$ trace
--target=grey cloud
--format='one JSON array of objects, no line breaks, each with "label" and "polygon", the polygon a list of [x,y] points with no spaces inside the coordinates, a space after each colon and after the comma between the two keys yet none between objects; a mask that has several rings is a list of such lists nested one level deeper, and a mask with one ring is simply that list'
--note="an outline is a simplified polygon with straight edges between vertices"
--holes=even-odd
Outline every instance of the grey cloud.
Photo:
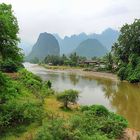
[{"label": "grey cloud", "polygon": [[90,33],[94,32],[99,33],[106,28],[111,27],[117,29],[127,22],[129,23],[133,22],[134,18],[140,18],[140,10],[139,6],[140,4],[140,0],[84,0],[19,0],[21,1],[15,0],[0,0],[2,2],[11,3],[13,6],[13,8],[18,19],[20,28],[20,38],[28,42],[35,42],[35,41],[40,33],[43,32],[57,33],[62,36],[67,35],[76,34],[81,32]]}]

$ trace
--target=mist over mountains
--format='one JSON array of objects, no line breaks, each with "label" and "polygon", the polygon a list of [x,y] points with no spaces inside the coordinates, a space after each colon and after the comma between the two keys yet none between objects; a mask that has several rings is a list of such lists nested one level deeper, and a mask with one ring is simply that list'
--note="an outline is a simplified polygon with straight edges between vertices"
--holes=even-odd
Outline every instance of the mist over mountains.
[{"label": "mist over mountains", "polygon": [[32,49],[32,45],[30,43],[26,43],[28,42],[22,40],[18,45],[18,47],[22,49],[22,51],[25,55],[26,56],[30,53]]},{"label": "mist over mountains", "polygon": [[[73,52],[77,52],[78,54],[79,55],[88,57],[101,56],[105,55],[106,53],[110,51],[113,44],[114,43],[117,41],[119,34],[120,33],[116,30],[109,28],[105,30],[100,34],[95,34],[95,33],[87,35],[86,33],[82,33],[77,35],[73,35],[69,37],[67,36],[66,36],[63,38],[62,38],[57,34],[42,33],[40,34],[38,39],[34,46],[29,48],[29,44],[26,43],[22,41],[20,44],[20,46],[24,51],[27,56],[28,54],[28,58],[32,59],[35,57],[42,59],[48,55],[60,55],[64,54],[68,55]],[[30,55],[29,53],[30,51]]]},{"label": "mist over mountains", "polygon": [[95,34],[95,33],[87,35],[88,34],[82,33],[78,35],[74,35],[70,36],[71,37],[66,36],[62,39],[63,38],[60,38],[58,34],[53,34],[56,38],[58,41],[60,45],[60,53],[63,54],[68,54],[70,53],[77,48],[80,43],[85,40],[90,39],[96,39],[100,42],[101,42],[102,45],[106,47],[109,52],[111,49],[111,45],[112,47],[113,43],[117,41],[119,34],[120,33],[116,30],[114,30],[110,28],[109,28],[105,30],[100,34]]}]

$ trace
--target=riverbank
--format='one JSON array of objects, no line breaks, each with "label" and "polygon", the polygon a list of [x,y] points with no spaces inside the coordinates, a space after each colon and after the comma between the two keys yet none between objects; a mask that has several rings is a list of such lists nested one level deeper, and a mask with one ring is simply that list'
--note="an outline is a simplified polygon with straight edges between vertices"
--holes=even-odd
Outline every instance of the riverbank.
[{"label": "riverbank", "polygon": [[[46,96],[48,97],[44,100],[44,109],[47,114],[52,114],[52,116],[59,116],[61,118],[71,118],[71,116],[75,116],[79,114],[78,108],[80,107],[78,106],[71,106],[72,110],[68,111],[70,110],[63,110],[61,107],[62,105],[63,104],[58,101],[57,101],[55,96],[48,96],[50,97]],[[29,129],[25,129],[28,130],[24,133],[20,133],[22,134],[15,133],[17,134],[13,136],[13,135],[8,137],[7,140],[8,138],[10,139],[14,139],[12,140],[19,139],[23,139],[21,140],[26,139],[24,140],[29,139],[34,139],[35,136],[37,131],[38,131],[38,127],[41,127],[39,126],[35,126],[32,130],[32,126],[28,128],[31,128]],[[132,139],[136,140],[135,139],[137,140],[138,132],[133,129],[128,128],[125,130],[126,134],[125,133],[126,138],[124,138],[124,140],[129,139],[127,138],[134,140]],[[16,73],[12,74],[9,74],[9,75],[11,78],[16,80],[19,75]],[[32,68],[34,69],[34,68],[36,69],[38,65],[34,65]],[[57,71],[66,72],[68,71],[57,70]],[[45,67],[44,70],[42,71],[46,71]],[[40,67],[40,69],[43,69],[43,68]],[[47,71],[51,71],[49,70],[51,69],[47,70]],[[70,71],[71,73],[71,70]],[[19,136],[16,136],[17,135]]]},{"label": "riverbank", "polygon": [[[80,106],[78,104],[76,105],[72,105],[70,106],[71,110],[67,111],[61,109],[62,103],[61,103],[58,101],[57,101],[55,96],[54,95],[52,96],[48,96],[50,97],[46,98],[44,103],[46,104],[44,105],[47,112],[49,112],[51,114],[55,114],[57,116],[67,119],[75,115],[78,115],[79,114],[79,110],[78,112]],[[139,140],[140,136],[140,132],[139,132],[134,129],[130,128],[126,128],[124,132],[124,137],[120,139],[117,140]]]},{"label": "riverbank", "polygon": [[79,67],[75,67],[63,66],[50,66],[42,64],[40,65],[43,66],[43,67],[52,71],[64,72],[68,72],[69,73],[81,75],[88,76],[88,77],[90,76],[100,78],[109,79],[115,81],[119,81],[119,80],[116,74],[104,72],[89,71],[84,71],[84,69]]},{"label": "riverbank", "polygon": [[[60,102],[56,100],[55,96],[49,96],[49,97],[45,99],[45,107],[47,112],[51,112],[51,113],[56,115],[60,117],[66,118],[66,119],[71,117],[71,116],[79,114],[79,110],[78,112],[80,106],[77,104],[78,105],[73,105],[71,106],[72,110],[68,111],[65,111],[61,109],[62,103],[60,103]],[[140,138],[140,132],[135,130],[135,129],[130,128],[126,128],[124,133],[124,137],[121,139],[117,139],[120,140],[139,140]]]}]

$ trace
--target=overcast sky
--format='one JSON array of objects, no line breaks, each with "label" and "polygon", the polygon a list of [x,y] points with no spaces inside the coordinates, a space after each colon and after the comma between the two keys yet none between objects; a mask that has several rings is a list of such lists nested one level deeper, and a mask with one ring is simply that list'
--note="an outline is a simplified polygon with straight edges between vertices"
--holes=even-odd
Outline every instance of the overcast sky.
[{"label": "overcast sky", "polygon": [[135,18],[140,18],[140,0],[0,0],[0,3],[4,2],[5,3],[12,4],[14,12],[18,20],[20,28],[20,35],[21,39],[31,43],[35,42],[35,41],[40,33],[42,32],[57,33],[62,37],[65,35],[78,34],[82,32],[84,32],[88,34],[91,33],[100,33],[105,29],[109,27],[116,29],[120,29],[121,26],[126,23],[132,23]]}]

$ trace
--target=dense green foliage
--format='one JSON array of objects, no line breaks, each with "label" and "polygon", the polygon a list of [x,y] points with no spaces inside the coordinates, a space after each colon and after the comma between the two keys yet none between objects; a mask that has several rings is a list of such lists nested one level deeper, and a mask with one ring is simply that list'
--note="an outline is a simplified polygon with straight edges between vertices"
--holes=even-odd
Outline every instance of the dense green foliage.
[{"label": "dense green foliage", "polygon": [[23,69],[19,71],[19,81],[24,84],[25,87],[30,91],[37,97],[42,99],[43,101],[45,97],[51,94],[54,94],[54,90],[52,88],[51,90],[51,85],[52,85],[50,81],[45,81],[45,82],[39,77],[30,72],[26,71],[28,70]]},{"label": "dense green foliage", "polygon": [[112,52],[110,52],[106,54],[103,58],[105,62],[105,65],[106,69],[112,72],[115,70],[114,65],[113,67],[114,61],[114,59],[112,54],[110,53]]},{"label": "dense green foliage", "polygon": [[[11,5],[4,4],[0,4],[0,132],[1,134],[5,134],[8,130],[14,129],[19,126],[29,124],[35,121],[41,121],[44,115],[43,100],[46,95],[51,94],[54,92],[51,88],[51,83],[50,81],[44,82],[37,76],[23,69],[18,69],[22,67],[22,64],[23,56],[20,51],[20,50],[17,46],[19,39],[17,35],[19,30],[18,25],[16,18],[13,14],[12,7]],[[16,72],[18,73],[5,74],[1,72]]]},{"label": "dense green foliage", "polygon": [[[19,48],[17,47],[19,40],[18,36],[17,36],[19,29],[16,17],[13,14],[12,7],[11,5],[7,5],[3,3],[4,4],[0,4],[0,70],[11,72],[13,71],[17,71],[18,65],[22,65],[21,64],[23,57],[23,55],[21,53]],[[13,65],[13,69],[12,67]],[[12,68],[9,68],[10,67]]]},{"label": "dense green foliage", "polygon": [[76,53],[73,53],[68,56],[70,57],[67,57],[67,56],[63,54],[62,56],[57,56],[49,55],[44,59],[44,63],[46,64],[50,64],[56,66],[56,65],[60,65],[61,67],[61,65],[74,66],[79,66],[82,61],[83,63],[86,59],[86,57],[82,57],[77,55]]},{"label": "dense green foliage", "polygon": [[108,111],[105,107],[97,105],[92,105],[94,106],[86,106],[82,107],[79,115],[72,116],[69,120],[63,119],[57,117],[53,117],[52,119],[47,120],[47,121],[39,131],[37,134],[36,139],[37,140],[45,140],[47,139],[52,140],[56,139],[57,140],[101,140],[106,140],[120,138],[123,134],[124,129],[127,127],[127,121],[122,117],[113,113]]},{"label": "dense green foliage", "polygon": [[[57,66],[68,66],[77,67],[86,68],[83,70],[87,71],[91,71],[89,70],[94,71],[92,70],[101,71],[114,72],[116,71],[116,67],[114,67],[115,65],[114,58],[111,52],[107,53],[104,57],[94,57],[90,59],[92,60],[88,60],[86,59],[88,58],[77,55],[77,53],[72,53],[68,56],[67,56],[63,54],[62,56],[58,56],[48,55],[44,60],[42,63],[44,63],[48,65]],[[91,62],[93,61],[94,63]],[[89,61],[89,65],[88,63]]]},{"label": "dense green foliage", "polygon": [[8,128],[16,126],[20,124],[25,124],[31,122],[32,122],[36,119],[39,119],[40,117],[39,112],[41,115],[42,110],[42,106],[40,101],[31,93],[27,90],[29,89],[24,88],[24,81],[14,80],[13,80],[7,76],[1,73],[0,74],[0,87],[1,85],[0,92],[0,129],[1,131],[5,131]]},{"label": "dense green foliage", "polygon": [[119,76],[121,80],[127,80],[133,83],[138,82],[140,82],[140,19],[136,19],[132,24],[126,24],[122,27],[120,31],[120,35],[118,39],[118,42],[114,44],[112,50],[117,60],[118,68],[119,68],[118,72],[118,76]]},{"label": "dense green foliage", "polygon": [[46,58],[45,56],[44,63],[49,64],[51,64],[55,66],[58,65],[62,65],[66,62],[63,61],[65,61],[62,57],[58,56],[48,55]]},{"label": "dense green foliage", "polygon": [[79,96],[79,92],[75,90],[69,89],[71,90],[66,90],[63,92],[57,95],[57,100],[61,101],[62,102],[63,102],[65,108],[68,108],[68,104],[70,103],[74,103],[73,104],[77,102],[75,101],[77,101]]},{"label": "dense green foliage", "polygon": [[49,89],[51,84],[49,83],[51,82],[45,82],[45,83],[37,76],[23,69],[24,70],[21,70],[15,78],[15,80],[12,79],[6,75],[0,72],[0,120],[0,131],[5,131],[9,128],[15,127],[22,124],[28,124],[35,121],[40,120],[42,119],[43,115],[43,110],[44,112],[43,106],[43,102],[42,102],[45,96],[53,92]]},{"label": "dense green foliage", "polygon": [[19,77],[20,81],[24,83],[25,87],[27,87],[29,90],[38,92],[41,88],[42,86],[42,82],[41,78],[37,76],[32,73],[27,71],[28,70],[22,69],[24,70],[19,71]]}]

